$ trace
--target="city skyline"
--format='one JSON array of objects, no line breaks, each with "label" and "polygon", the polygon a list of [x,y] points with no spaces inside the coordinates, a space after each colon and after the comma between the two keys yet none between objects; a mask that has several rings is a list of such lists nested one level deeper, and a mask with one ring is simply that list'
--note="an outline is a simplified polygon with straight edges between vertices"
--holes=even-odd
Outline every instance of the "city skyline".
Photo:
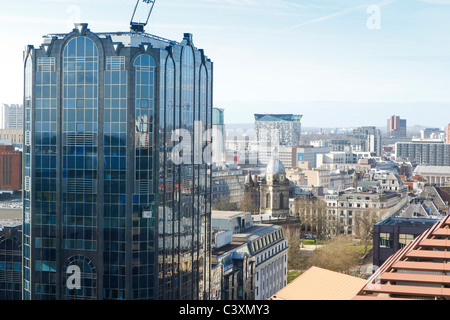
[{"label": "city skyline", "polygon": [[[445,119],[450,101],[449,85],[450,49],[446,27],[450,24],[446,19],[450,6],[448,1],[428,0],[407,1],[403,0],[366,2],[360,1],[322,1],[320,5],[312,1],[230,1],[196,0],[188,2],[177,0],[164,1],[160,0],[145,31],[171,39],[179,39],[184,32],[194,33],[195,43],[201,48],[207,48],[216,61],[216,82],[214,90],[214,106],[225,109],[225,123],[250,123],[254,113],[268,113],[275,107],[282,113],[295,113],[304,115],[303,125],[315,127],[337,127],[370,125],[383,126],[388,117],[395,113],[407,119],[409,125],[441,127],[447,124]],[[128,31],[134,1],[83,1],[43,0],[4,4],[0,21],[1,30],[7,30],[14,24],[15,33],[1,31],[0,39],[9,48],[0,53],[0,59],[5,76],[0,81],[0,101],[8,104],[21,103],[23,94],[22,55],[25,44],[40,44],[42,35],[52,32],[70,32],[75,22],[85,22],[98,31]]]}]

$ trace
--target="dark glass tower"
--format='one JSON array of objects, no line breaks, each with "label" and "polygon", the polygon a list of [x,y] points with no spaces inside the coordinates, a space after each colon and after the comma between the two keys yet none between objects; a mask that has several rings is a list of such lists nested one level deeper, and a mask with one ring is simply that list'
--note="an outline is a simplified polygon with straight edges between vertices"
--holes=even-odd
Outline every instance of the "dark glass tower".
[{"label": "dark glass tower", "polygon": [[209,294],[210,265],[211,165],[207,160],[194,161],[196,153],[207,151],[211,143],[213,64],[200,49],[194,48],[191,34],[185,34],[183,41],[179,43],[143,33],[93,33],[83,24],[77,24],[72,33],[47,35],[39,49],[29,46],[25,53],[24,126],[24,240],[23,244],[24,264],[23,298],[31,299],[207,299]]}]

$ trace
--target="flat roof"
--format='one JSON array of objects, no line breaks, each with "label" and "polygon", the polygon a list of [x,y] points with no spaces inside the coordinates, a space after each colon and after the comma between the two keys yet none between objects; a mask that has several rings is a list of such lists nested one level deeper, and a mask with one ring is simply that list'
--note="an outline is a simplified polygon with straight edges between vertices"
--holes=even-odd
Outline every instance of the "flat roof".
[{"label": "flat roof", "polygon": [[212,219],[230,219],[234,217],[245,215],[250,213],[243,211],[220,211],[212,210]]},{"label": "flat roof", "polygon": [[450,174],[450,166],[432,166],[420,165],[415,168],[414,173],[429,174]]},{"label": "flat roof", "polygon": [[[161,47],[166,46],[172,44],[177,45],[181,44],[179,42],[171,40],[161,37],[143,32],[138,33],[129,31],[103,32],[97,32],[89,30],[94,34],[101,38],[105,38],[110,37],[113,42],[122,42],[126,46],[137,46],[143,42],[150,42],[155,45],[155,41],[160,44]],[[47,34],[42,37],[45,39],[50,39],[54,37],[61,39],[68,35],[69,33],[57,33]]]},{"label": "flat roof", "polygon": [[418,218],[402,217],[389,217],[377,223],[376,225],[383,226],[396,226],[400,225],[407,226],[420,226],[425,224],[428,225],[433,226],[435,223],[443,217]]},{"label": "flat roof", "polygon": [[233,235],[233,238],[240,239],[245,238],[249,240],[247,241],[252,241],[272,232],[281,229],[281,227],[277,225],[256,224],[244,230],[243,232],[239,233]]},{"label": "flat roof", "polygon": [[263,121],[261,122],[267,121],[271,122],[272,121],[279,122],[277,121],[298,122],[302,119],[303,115],[289,114],[254,114],[256,122],[257,121]]},{"label": "flat roof", "polygon": [[212,255],[219,256],[220,256],[242,246],[246,244],[245,242],[237,241],[232,241],[232,242],[219,248],[216,248],[212,250]]}]

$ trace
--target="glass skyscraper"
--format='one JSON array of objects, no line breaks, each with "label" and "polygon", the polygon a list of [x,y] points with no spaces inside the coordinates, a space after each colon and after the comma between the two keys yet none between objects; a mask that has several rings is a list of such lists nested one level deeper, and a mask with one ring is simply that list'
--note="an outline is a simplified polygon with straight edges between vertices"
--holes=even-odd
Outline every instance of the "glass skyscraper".
[{"label": "glass skyscraper", "polygon": [[[113,33],[93,33],[83,24],[77,24],[71,33],[46,35],[40,48],[28,47],[25,53],[23,184],[24,188],[23,299],[208,299],[210,278],[211,164],[206,161],[194,161],[195,150],[208,150],[211,143],[213,64],[200,49],[194,47],[191,34],[186,34],[180,43],[144,33],[125,32]],[[180,143],[191,148],[177,149]],[[182,163],[174,160],[182,156]]]},{"label": "glass skyscraper", "polygon": [[255,114],[255,130],[258,142],[261,143],[274,143],[277,139],[280,146],[295,147],[300,144],[301,124],[302,115],[284,114]]}]

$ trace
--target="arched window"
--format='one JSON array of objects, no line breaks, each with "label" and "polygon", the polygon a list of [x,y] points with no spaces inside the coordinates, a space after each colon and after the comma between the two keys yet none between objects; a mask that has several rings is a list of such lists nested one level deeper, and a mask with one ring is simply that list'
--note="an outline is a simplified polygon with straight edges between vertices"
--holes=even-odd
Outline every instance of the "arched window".
[{"label": "arched window", "polygon": [[153,144],[154,124],[155,90],[156,68],[156,64],[154,60],[150,55],[142,54],[135,59],[134,64],[136,74],[135,105],[135,127],[136,137],[135,144],[136,150],[135,169],[136,181],[140,181],[138,193],[148,193],[148,189],[149,181],[152,176],[153,162],[153,155],[152,148]]},{"label": "arched window", "polygon": [[[174,129],[175,109],[175,65],[173,59],[170,57],[168,57],[166,63],[165,82],[166,80],[166,89],[165,104],[166,102],[165,111],[165,142],[167,146],[167,153],[169,154],[172,148],[171,136]],[[168,156],[167,160],[170,160],[171,156]]]},{"label": "arched window", "polygon": [[63,273],[64,298],[68,300],[93,300],[97,299],[97,270],[93,262],[87,257],[79,255],[70,257],[64,264]]},{"label": "arched window", "polygon": [[181,126],[193,133],[194,111],[194,86],[195,88],[194,80],[195,76],[194,73],[195,64],[193,52],[192,48],[190,46],[186,46],[183,50],[182,56],[181,85]]},{"label": "arched window", "polygon": [[86,36],[74,37],[68,42],[63,51],[62,94],[62,116],[63,120],[62,127],[63,136],[62,141],[63,154],[62,165],[64,183],[63,218],[63,249],[97,250],[97,204],[84,200],[86,195],[95,193],[97,185],[98,165],[98,85],[99,63],[99,52],[95,42]]},{"label": "arched window", "polygon": [[267,194],[266,195],[266,208],[270,208],[270,193],[269,193]]},{"label": "arched window", "polygon": [[69,41],[64,50],[63,81],[63,92],[64,122],[63,131],[65,132],[92,133],[97,131],[98,83],[98,51],[97,47],[93,41],[86,37],[78,37]]},{"label": "arched window", "polygon": [[279,200],[279,209],[283,209],[284,207],[284,197],[283,193],[280,193]]}]

